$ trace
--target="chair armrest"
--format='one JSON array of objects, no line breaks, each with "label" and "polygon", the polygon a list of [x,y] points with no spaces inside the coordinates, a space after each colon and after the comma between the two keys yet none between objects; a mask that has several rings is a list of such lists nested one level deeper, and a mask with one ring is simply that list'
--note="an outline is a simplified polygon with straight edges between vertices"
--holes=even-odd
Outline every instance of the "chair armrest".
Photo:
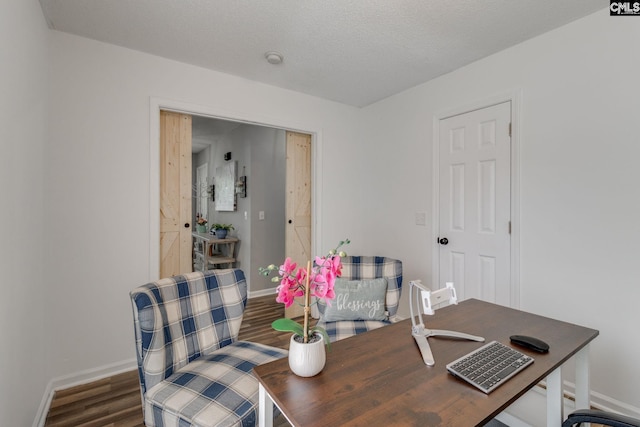
[{"label": "chair armrest", "polygon": [[640,420],[618,414],[597,410],[577,410],[568,416],[567,420],[562,425],[562,427],[570,427],[576,424],[591,422],[613,427],[640,427]]}]

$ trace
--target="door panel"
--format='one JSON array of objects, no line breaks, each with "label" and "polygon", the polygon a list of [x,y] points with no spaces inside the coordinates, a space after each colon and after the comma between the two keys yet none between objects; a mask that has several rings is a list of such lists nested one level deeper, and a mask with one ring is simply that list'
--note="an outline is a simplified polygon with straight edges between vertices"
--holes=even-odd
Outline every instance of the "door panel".
[{"label": "door panel", "polygon": [[[311,141],[311,135],[292,132],[287,132],[286,141],[286,212],[287,220],[285,242],[286,256],[290,257],[299,265],[305,266],[311,258]],[[303,315],[303,310],[300,304],[295,304],[285,310],[285,317],[296,317]]]},{"label": "door panel", "polygon": [[192,119],[190,115],[161,111],[160,116],[160,277],[167,277],[192,271],[191,181],[192,180],[191,141]]},{"label": "door panel", "polygon": [[511,154],[509,129],[511,113],[510,101],[441,120],[439,126],[440,135],[439,148],[439,216],[440,220],[439,239],[447,238],[448,244],[439,244],[440,273],[439,282],[440,288],[448,281],[453,281],[461,299],[474,298],[509,305],[511,292],[510,267],[510,210]]}]

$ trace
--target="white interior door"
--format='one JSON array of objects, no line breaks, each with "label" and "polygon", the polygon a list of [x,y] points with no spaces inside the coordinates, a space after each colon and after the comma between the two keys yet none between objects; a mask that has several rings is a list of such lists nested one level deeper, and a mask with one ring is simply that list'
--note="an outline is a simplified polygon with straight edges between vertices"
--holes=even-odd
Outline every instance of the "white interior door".
[{"label": "white interior door", "polygon": [[511,101],[440,120],[439,127],[439,287],[449,280],[454,283],[460,299],[475,298],[510,306],[511,302],[510,254],[511,250],[510,222],[511,218],[511,139],[510,135]]}]

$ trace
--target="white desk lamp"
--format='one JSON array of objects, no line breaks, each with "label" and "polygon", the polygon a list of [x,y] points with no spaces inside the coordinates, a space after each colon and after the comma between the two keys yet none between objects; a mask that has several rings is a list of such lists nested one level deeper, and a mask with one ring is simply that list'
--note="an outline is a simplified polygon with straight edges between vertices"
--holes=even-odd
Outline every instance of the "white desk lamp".
[{"label": "white desk lamp", "polygon": [[[448,299],[450,304],[457,304],[457,297],[453,283],[447,282],[445,288],[436,291],[432,291],[422,284],[420,280],[410,281],[410,289],[409,300],[412,324],[412,334],[422,354],[423,359],[426,365],[433,366],[435,361],[428,342],[427,337],[440,336],[471,340],[481,342],[486,340],[482,337],[476,336],[464,333],[454,331],[426,329],[422,319],[420,307],[422,306],[424,314],[434,315],[434,311],[433,306],[442,302]],[[421,305],[419,300],[416,301],[417,316],[414,312],[414,294],[419,295],[422,303]],[[419,320],[416,322],[416,315]]]}]

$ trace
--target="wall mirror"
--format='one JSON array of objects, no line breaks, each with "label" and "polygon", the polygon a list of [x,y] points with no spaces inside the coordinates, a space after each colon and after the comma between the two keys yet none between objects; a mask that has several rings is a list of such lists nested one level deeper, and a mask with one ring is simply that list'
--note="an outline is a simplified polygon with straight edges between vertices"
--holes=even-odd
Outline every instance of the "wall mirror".
[{"label": "wall mirror", "polygon": [[195,197],[196,203],[196,213],[201,215],[204,219],[208,218],[208,163],[205,163],[197,167],[196,172]]},{"label": "wall mirror", "polygon": [[236,205],[235,184],[236,180],[236,163],[234,160],[216,168],[215,179],[215,211],[236,211]]}]

